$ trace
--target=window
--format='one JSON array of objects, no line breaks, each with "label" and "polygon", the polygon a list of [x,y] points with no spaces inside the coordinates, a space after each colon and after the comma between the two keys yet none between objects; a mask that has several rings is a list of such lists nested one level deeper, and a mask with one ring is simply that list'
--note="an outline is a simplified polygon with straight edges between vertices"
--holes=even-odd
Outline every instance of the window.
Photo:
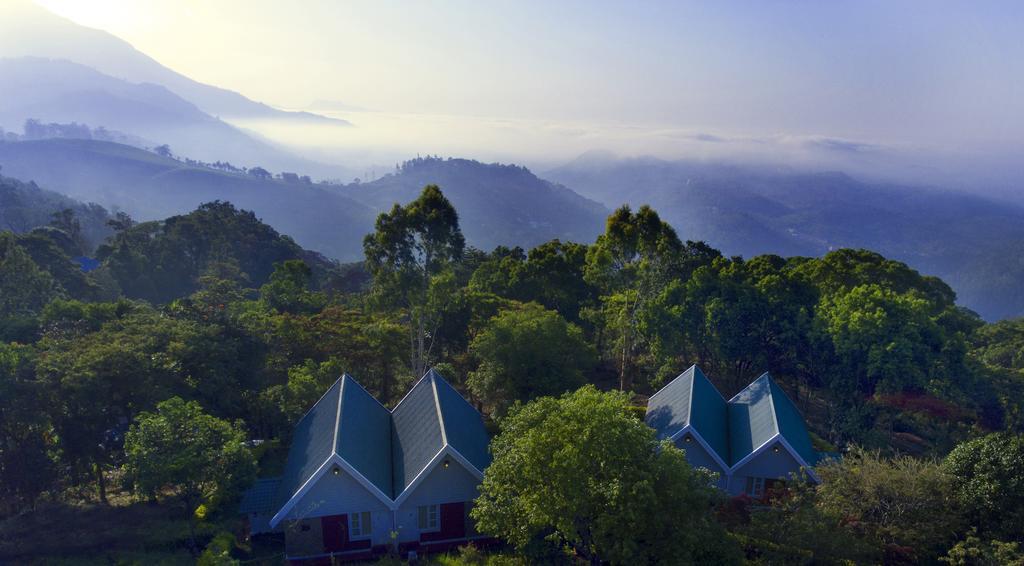
[{"label": "window", "polygon": [[350,517],[350,527],[349,534],[350,538],[370,537],[372,531],[371,512],[362,512],[360,513],[353,513]]},{"label": "window", "polygon": [[746,494],[756,499],[760,498],[764,495],[765,479],[760,477],[748,477],[747,479]]},{"label": "window", "polygon": [[434,530],[438,529],[438,505],[431,505],[427,506],[421,506],[418,508],[419,518],[418,524],[421,531],[428,530]]}]

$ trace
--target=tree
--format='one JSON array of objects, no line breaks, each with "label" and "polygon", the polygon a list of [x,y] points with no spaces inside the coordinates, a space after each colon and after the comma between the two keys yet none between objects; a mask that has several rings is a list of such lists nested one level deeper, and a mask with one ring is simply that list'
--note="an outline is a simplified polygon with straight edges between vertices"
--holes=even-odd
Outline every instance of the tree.
[{"label": "tree", "polygon": [[0,343],[0,411],[0,508],[12,514],[21,511],[20,505],[33,505],[37,497],[52,484],[56,471],[52,454],[55,450],[52,431],[47,415],[49,410],[47,392],[35,378],[34,371],[35,352],[32,346]]},{"label": "tree", "polygon": [[854,449],[842,459],[830,461],[815,468],[822,481],[817,490],[818,504],[824,513],[833,516],[841,516],[848,525],[858,530],[880,550],[887,554],[887,562],[897,561],[915,563],[935,560],[949,548],[963,524],[952,493],[953,479],[937,462],[902,456],[890,460],[862,449]]},{"label": "tree", "polygon": [[512,401],[527,401],[539,396],[558,394],[582,386],[586,374],[593,366],[595,353],[577,326],[569,323],[557,313],[546,309],[534,302],[503,311],[497,316],[489,320],[469,345],[469,352],[479,361],[479,367],[469,376],[469,386],[473,393],[495,407],[500,414]]},{"label": "tree", "polygon": [[953,493],[965,510],[972,525],[976,526],[981,534],[1003,540],[1015,540],[1024,544],[1024,436],[1005,433],[995,433],[960,444],[948,455],[943,464],[944,469],[953,477]]},{"label": "tree", "polygon": [[683,247],[674,230],[658,216],[654,210],[645,205],[634,214],[628,206],[620,207],[608,217],[605,231],[587,251],[587,263],[584,273],[585,280],[600,289],[602,306],[592,319],[602,325],[619,371],[620,390],[625,390],[632,384],[637,368],[636,360],[642,349],[644,337],[638,334],[640,314],[654,295],[678,273]]},{"label": "tree", "polygon": [[235,496],[254,481],[256,474],[256,461],[245,443],[246,437],[239,423],[232,424],[204,413],[199,404],[174,397],[158,404],[156,413],[140,413],[126,435],[125,446],[126,460],[125,469],[137,489],[152,496],[164,488],[174,488],[182,499],[188,512],[193,552],[197,550],[195,538],[195,516],[200,504],[214,505]]},{"label": "tree", "polygon": [[525,405],[517,405],[500,424],[502,430],[492,443],[494,459],[486,471],[472,515],[481,531],[504,538],[522,551],[540,537],[569,550],[592,564],[693,563],[739,563],[737,555],[710,514],[716,495],[709,472],[689,467],[682,451],[668,443],[658,444],[652,430],[629,413],[626,393],[601,393],[590,385],[558,398],[543,397]]},{"label": "tree", "polygon": [[312,271],[303,260],[289,260],[282,263],[276,264],[268,282],[260,288],[261,300],[270,308],[281,312],[298,313],[315,311],[324,302],[322,295],[310,291],[312,276]]},{"label": "tree", "polygon": [[60,441],[61,455],[76,476],[86,471],[95,478],[100,501],[106,502],[105,470],[117,462],[126,426],[139,412],[149,409],[176,390],[187,390],[188,380],[205,387],[205,375],[189,375],[191,363],[182,364],[191,334],[188,325],[144,308],[125,311],[114,305],[111,313],[123,315],[106,323],[96,332],[56,332],[39,342],[40,355],[36,365],[37,378],[53,396],[51,419]]},{"label": "tree", "polygon": [[15,316],[35,315],[52,299],[61,295],[62,291],[47,272],[41,270],[28,254],[18,243],[14,235],[4,231],[0,236],[0,319]]},{"label": "tree", "polygon": [[446,303],[454,291],[453,265],[461,259],[465,244],[455,209],[436,185],[427,185],[416,200],[403,207],[396,203],[390,212],[379,215],[375,225],[375,232],[366,236],[364,246],[368,269],[373,274],[375,292],[382,301],[389,305],[406,310],[410,319],[410,369],[413,375],[423,375],[430,362],[437,329]]}]

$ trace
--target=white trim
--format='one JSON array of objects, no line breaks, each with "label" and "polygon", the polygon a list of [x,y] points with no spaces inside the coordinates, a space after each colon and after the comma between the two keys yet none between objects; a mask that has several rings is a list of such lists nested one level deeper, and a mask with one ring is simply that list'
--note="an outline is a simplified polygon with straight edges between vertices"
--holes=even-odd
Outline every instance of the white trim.
[{"label": "white trim", "polygon": [[418,473],[398,497],[394,502],[395,510],[399,507],[425,478],[428,474],[439,461],[442,456],[446,454],[446,450],[447,446],[442,446],[439,450],[423,468]]},{"label": "white trim", "polygon": [[325,474],[329,464],[337,465],[365,488],[382,501],[389,510],[395,509],[393,501],[376,486],[351,465],[337,454],[333,453],[289,499],[273,517],[270,522],[271,528],[275,528],[287,515],[292,509]]},{"label": "white trim", "polygon": [[817,482],[820,483],[820,479],[813,469],[793,447],[789,443],[785,438],[785,437],[780,434],[780,443],[784,446],[803,468],[807,470],[808,474]]},{"label": "white trim", "polygon": [[671,442],[675,443],[677,439],[685,433],[690,433],[698,442],[711,456],[722,469],[723,473],[730,474],[730,468],[721,457],[698,432],[695,428],[688,424],[682,429],[670,438]]},{"label": "white trim", "polygon": [[338,402],[336,410],[336,419],[334,425],[334,432],[332,440],[331,450],[332,454],[337,454],[337,443],[340,426],[340,415],[343,398],[345,381],[345,374],[340,379],[341,383],[339,389]]},{"label": "white trim", "polygon": [[765,450],[775,441],[782,437],[777,433],[771,437],[732,466],[732,471],[737,470]]},{"label": "white trim", "polygon": [[327,458],[318,468],[300,487],[271,519],[270,524],[270,528],[276,528],[277,525],[297,503],[306,492],[310,489],[317,479],[324,474],[328,464],[331,463],[331,458]]},{"label": "white trim", "polygon": [[391,508],[393,501],[374,484],[343,458],[336,453],[332,455],[332,461],[347,472],[358,482],[365,488],[371,492],[387,506]]},{"label": "white trim", "polygon": [[[439,532],[442,530],[441,523],[441,519],[440,504],[436,503],[427,503],[429,504],[417,506],[417,528],[420,533],[428,533]],[[427,518],[429,523],[430,508],[435,506],[436,510],[435,516],[436,523],[433,527],[429,526],[423,527],[419,525],[419,508],[427,508]]]},{"label": "white trim", "polygon": [[789,443],[782,434],[776,434],[756,449],[735,464],[731,469],[731,473],[736,472],[754,458],[762,453],[776,441],[785,448],[790,455],[800,464],[802,468],[807,470],[809,474],[816,482],[820,482],[820,479],[811,467]]},{"label": "white trim", "polygon": [[[296,421],[295,422],[296,426],[304,420],[309,414],[330,392],[334,385],[338,383],[343,378],[339,377],[336,381],[332,383],[316,402]],[[339,399],[340,397],[340,389],[339,391]]]},{"label": "white trim", "polygon": [[439,399],[437,388],[436,380],[432,374],[432,370],[428,374],[430,376],[430,381],[439,425],[442,438],[442,445],[447,447],[448,443],[446,435],[445,425]]},{"label": "white trim", "polygon": [[461,464],[472,474],[482,481],[483,478],[483,472],[462,455],[456,448],[448,444],[446,447],[449,454]]},{"label": "white trim", "polygon": [[[348,531],[349,540],[362,540],[371,539],[373,535],[373,511],[360,511],[358,512],[351,512],[347,513]],[[364,529],[364,526],[361,515],[364,513],[370,515],[370,525],[369,532],[363,533]],[[360,517],[360,535],[353,535],[353,517]]]},{"label": "white trim", "polygon": [[771,416],[776,433],[777,434],[781,435],[781,429],[778,422],[777,418],[777,414],[774,402],[774,396],[772,392],[771,383],[771,379],[767,380],[768,384],[768,398],[771,411]]}]

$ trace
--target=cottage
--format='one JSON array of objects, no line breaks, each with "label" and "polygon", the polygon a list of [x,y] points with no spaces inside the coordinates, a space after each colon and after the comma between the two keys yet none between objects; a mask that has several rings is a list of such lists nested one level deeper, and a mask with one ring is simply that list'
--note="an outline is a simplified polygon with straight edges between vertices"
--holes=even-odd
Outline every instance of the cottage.
[{"label": "cottage", "polygon": [[[261,517],[269,516],[264,529],[284,531],[287,558],[292,561],[367,558],[396,544],[403,551],[444,549],[478,537],[468,514],[490,458],[488,451],[489,438],[479,413],[433,369],[421,378],[393,410],[388,410],[349,375],[343,375],[297,424],[282,478],[259,482],[243,499],[242,512],[249,514],[255,532]],[[272,503],[266,502],[272,489]]]},{"label": "cottage", "polygon": [[820,456],[813,448],[804,420],[793,403],[767,372],[727,401],[697,366],[693,366],[650,397],[645,420],[657,433],[659,439],[667,439],[685,450],[688,461],[694,466],[706,468],[718,474],[718,487],[732,495],[744,494],[758,498],[790,478],[792,474],[805,470],[812,481],[818,481],[813,469]]}]

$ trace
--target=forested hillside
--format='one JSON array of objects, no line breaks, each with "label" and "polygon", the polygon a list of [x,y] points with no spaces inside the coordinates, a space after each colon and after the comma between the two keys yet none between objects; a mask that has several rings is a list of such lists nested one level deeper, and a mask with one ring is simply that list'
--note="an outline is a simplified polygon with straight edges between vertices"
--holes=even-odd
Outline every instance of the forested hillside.
[{"label": "forested hillside", "polygon": [[728,255],[739,254],[749,257],[766,253],[815,256],[843,247],[866,248],[905,262],[924,273],[939,275],[956,290],[961,303],[991,320],[1024,315],[1024,272],[1019,262],[1007,261],[1024,247],[1024,209],[1020,205],[947,190],[859,180],[841,173],[812,173],[781,167],[738,165],[693,161],[667,161],[650,158],[626,159],[591,154],[544,174],[612,208],[623,204],[652,204],[686,238],[705,240]]},{"label": "forested hillside", "polygon": [[[793,495],[752,516],[744,501],[721,501],[694,476],[683,482],[718,515],[698,511],[689,519],[716,543],[703,551],[728,563],[740,556],[774,556],[773,564],[796,559],[925,562],[963,551],[1013,555],[1019,517],[998,524],[991,519],[1020,493],[986,507],[953,496],[973,489],[974,467],[992,465],[987,454],[1024,454],[1018,437],[986,437],[986,433],[1024,431],[1020,322],[989,325],[958,306],[947,284],[867,250],[841,249],[819,258],[730,258],[701,242],[685,241],[649,207],[616,209],[595,241],[576,243],[553,240],[529,249],[499,247],[488,253],[466,247],[457,209],[432,185],[411,202],[382,214],[363,242],[364,266],[337,266],[310,254],[245,211],[226,203],[210,203],[189,214],[137,225],[122,214],[112,222],[113,233],[99,250],[100,268],[68,278],[69,256],[60,245],[67,225],[29,233],[52,244],[45,259],[23,235],[0,234],[0,496],[0,514],[28,516],[44,528],[58,517],[69,541],[57,545],[16,534],[26,521],[3,522],[0,559],[123,556],[138,551],[136,537],[116,537],[97,548],[81,500],[101,502],[89,512],[104,517],[106,531],[130,528],[131,517],[165,508],[187,510],[161,519],[168,529],[148,535],[147,556],[174,556],[222,544],[213,535],[232,526],[238,491],[257,475],[277,475],[293,424],[344,371],[354,375],[375,396],[391,406],[426,367],[435,367],[514,437],[524,437],[530,414],[601,415],[628,429],[637,421],[614,416],[696,362],[727,396],[769,370],[805,415],[819,451],[850,451],[846,459],[823,467],[821,487],[796,485]],[[197,462],[179,475],[160,474],[141,429],[167,421],[212,428],[224,441],[187,454]],[[622,547],[590,546],[594,555],[643,559],[667,550],[654,544]],[[617,397],[586,388],[568,397],[518,407],[545,395],[558,396],[589,384],[631,393]],[[230,463],[230,472],[199,477],[203,457]],[[508,539],[529,556],[545,556],[547,542]],[[1001,495],[1020,478],[1020,468],[1007,467],[1008,480],[990,487]],[[889,517],[880,510],[912,500],[918,510]],[[979,452],[966,443],[1009,443],[999,452]],[[690,473],[666,461],[658,474]],[[505,537],[501,520],[481,523]],[[936,515],[945,518],[943,530],[931,529]],[[608,469],[628,470],[618,459]],[[141,502],[154,496],[159,507]]]},{"label": "forested hillside", "polygon": [[90,251],[100,244],[112,232],[106,223],[109,218],[108,212],[101,206],[94,204],[85,204],[58,193],[40,188],[34,183],[25,183],[16,179],[0,176],[0,229],[17,233],[23,233],[61,221],[58,217],[66,210],[71,212],[77,222],[86,251]]},{"label": "forested hillside", "polygon": [[526,168],[514,165],[484,164],[474,160],[429,157],[410,160],[399,165],[395,172],[372,182],[348,185],[343,193],[379,211],[386,211],[396,203],[413,200],[425,184],[438,184],[459,211],[463,233],[472,246],[487,250],[499,245],[531,247],[555,238],[577,241],[589,241],[598,234],[607,210],[602,206],[581,196],[562,186],[540,179]]},{"label": "forested hillside", "polygon": [[221,162],[215,163],[222,168],[180,161],[170,157],[115,143],[80,139],[48,139],[0,143],[0,163],[7,174],[23,179],[33,180],[43,186],[81,200],[95,202],[124,211],[137,220],[155,220],[193,210],[202,203],[214,200],[226,200],[253,212],[277,229],[289,234],[305,247],[338,258],[355,259],[360,253],[360,239],[372,225],[373,213],[371,209],[335,191],[326,189],[293,175],[294,179],[274,179],[271,173],[261,168],[241,169]]}]

